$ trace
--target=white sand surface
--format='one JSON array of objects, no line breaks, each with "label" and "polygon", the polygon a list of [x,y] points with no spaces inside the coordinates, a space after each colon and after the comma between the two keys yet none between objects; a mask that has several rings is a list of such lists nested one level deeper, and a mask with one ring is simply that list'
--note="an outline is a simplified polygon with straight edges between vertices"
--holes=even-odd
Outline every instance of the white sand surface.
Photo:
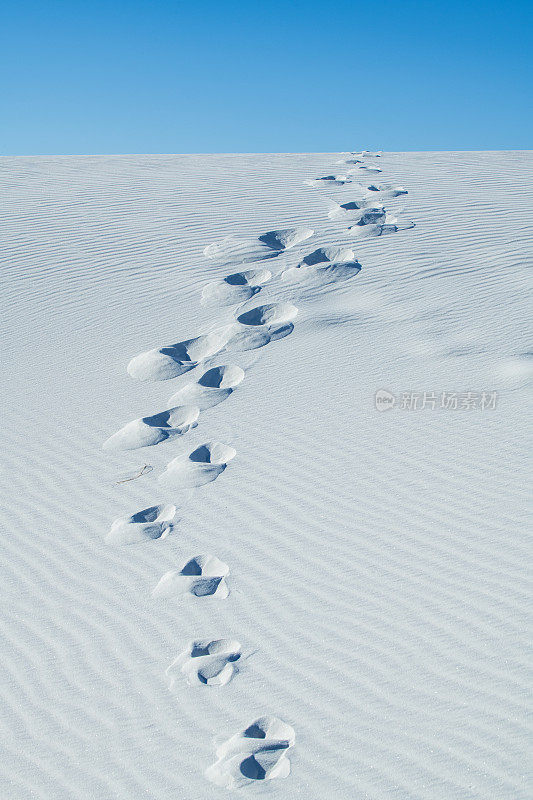
[{"label": "white sand surface", "polygon": [[[3,367],[0,483],[3,500],[0,576],[2,596],[0,796],[9,800],[208,800],[231,796],[290,800],[524,800],[532,796],[527,780],[527,485],[531,388],[531,269],[533,158],[526,152],[319,154],[4,158],[0,161]],[[324,247],[329,261],[306,257]],[[103,443],[130,424],[105,450]]]}]

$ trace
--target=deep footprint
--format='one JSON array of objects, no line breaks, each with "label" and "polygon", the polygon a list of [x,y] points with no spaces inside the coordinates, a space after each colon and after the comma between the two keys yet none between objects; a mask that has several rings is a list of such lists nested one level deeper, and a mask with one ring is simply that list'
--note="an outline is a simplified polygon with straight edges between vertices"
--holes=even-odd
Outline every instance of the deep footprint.
[{"label": "deep footprint", "polygon": [[239,239],[228,237],[219,242],[214,243],[204,248],[204,255],[210,258],[216,259],[225,263],[243,263],[253,261],[258,261],[275,257],[284,251],[296,246],[312,236],[314,231],[308,228],[300,227],[269,231],[255,239]]},{"label": "deep footprint", "polygon": [[358,216],[359,211],[370,204],[370,200],[363,198],[340,204],[336,203],[333,201],[329,201],[329,206],[328,217],[331,219],[346,219],[351,217]]},{"label": "deep footprint", "polygon": [[381,206],[383,201],[393,199],[408,194],[407,190],[398,185],[390,184],[371,184],[367,187],[360,184],[354,184],[351,193],[353,198],[351,201],[340,204],[332,200],[328,200],[328,217],[332,219],[343,219],[356,216],[358,211],[367,207],[372,207]]},{"label": "deep footprint", "polygon": [[288,323],[297,316],[298,309],[290,303],[274,303],[255,307],[237,316],[237,321],[246,326],[264,326],[283,325]]},{"label": "deep footprint", "polygon": [[211,368],[200,377],[196,383],[189,383],[173,394],[169,401],[169,407],[178,404],[191,404],[196,406],[202,411],[217,405],[226,399],[244,379],[245,373],[239,366],[230,364]]},{"label": "deep footprint", "polygon": [[108,543],[118,545],[131,545],[158,539],[163,539],[171,533],[174,527],[174,521],[176,513],[176,506],[170,505],[158,505],[143,510],[131,516],[119,518],[115,520],[105,538]]},{"label": "deep footprint", "polygon": [[399,196],[408,194],[408,191],[401,186],[392,184],[371,184],[367,187],[367,191],[381,198],[393,199]]},{"label": "deep footprint", "polygon": [[415,223],[413,221],[406,219],[399,213],[394,214],[385,210],[383,206],[376,206],[374,207],[365,209],[356,223],[348,228],[349,232],[358,237],[366,237],[379,236],[409,229],[415,227]]},{"label": "deep footprint", "polygon": [[[382,169],[374,164],[360,163],[358,165],[358,169],[366,171],[372,173],[381,173]],[[352,163],[358,163],[355,159]]]},{"label": "deep footprint", "polygon": [[209,283],[203,288],[201,300],[202,304],[215,303],[230,304],[243,302],[255,295],[261,290],[261,286],[271,279],[272,274],[269,270],[263,269],[249,270],[232,274],[227,276],[221,281]]},{"label": "deep footprint", "polygon": [[347,175],[330,175],[322,177],[316,179],[306,180],[304,181],[305,185],[312,186],[342,186],[353,181],[353,178]]},{"label": "deep footprint", "polygon": [[241,656],[241,646],[238,641],[229,639],[220,639],[216,640],[197,640],[190,642],[188,646],[172,663],[166,670],[166,674],[169,678],[169,687],[172,691],[181,675],[185,677],[188,683],[193,686],[224,686],[231,680],[238,671],[237,663]]},{"label": "deep footprint", "polygon": [[127,424],[104,442],[103,449],[110,450],[128,450],[155,445],[172,437],[184,434],[196,426],[200,411],[198,407],[190,405],[180,405],[152,416],[136,419]]},{"label": "deep footprint", "polygon": [[301,227],[299,228],[292,228],[270,231],[260,236],[258,240],[271,249],[279,252],[294,247],[312,236],[314,232],[312,229]]},{"label": "deep footprint", "polygon": [[182,375],[221,350],[227,343],[231,335],[230,325],[213,332],[167,346],[147,351],[133,358],[129,363],[127,369],[130,376],[140,380],[165,380]]},{"label": "deep footprint", "polygon": [[304,257],[300,263],[300,266],[305,265],[311,266],[317,264],[328,262],[346,261],[350,261],[354,259],[354,251],[348,248],[334,247],[320,247]]},{"label": "deep footprint", "polygon": [[197,556],[191,559],[179,570],[171,570],[164,574],[152,592],[153,597],[160,598],[166,598],[180,596],[189,594],[198,597],[213,597],[219,599],[226,599],[230,592],[225,579],[229,572],[229,567],[216,557],[208,554]]},{"label": "deep footprint", "polygon": [[140,380],[162,381],[183,375],[221,352],[254,350],[292,333],[292,325],[285,323],[254,330],[247,325],[236,322],[204,335],[172,345],[165,346],[142,353],[131,360],[128,366],[128,373],[133,377]]},{"label": "deep footprint", "polygon": [[287,777],[290,773],[290,762],[286,754],[295,743],[295,732],[291,726],[274,716],[266,716],[257,719],[244,730],[227,740],[216,749],[217,760],[205,773],[208,780],[224,788],[236,788],[253,782]]},{"label": "deep footprint", "polygon": [[201,445],[188,455],[180,455],[168,463],[166,469],[159,477],[159,481],[178,488],[193,488],[202,486],[215,480],[226,468],[228,464],[236,455],[236,450],[231,446],[215,441]]},{"label": "deep footprint", "polygon": [[281,277],[283,281],[294,283],[301,285],[324,286],[330,284],[348,280],[356,276],[361,271],[361,264],[356,260],[344,262],[329,262],[324,265],[301,266],[290,268],[282,273]]}]

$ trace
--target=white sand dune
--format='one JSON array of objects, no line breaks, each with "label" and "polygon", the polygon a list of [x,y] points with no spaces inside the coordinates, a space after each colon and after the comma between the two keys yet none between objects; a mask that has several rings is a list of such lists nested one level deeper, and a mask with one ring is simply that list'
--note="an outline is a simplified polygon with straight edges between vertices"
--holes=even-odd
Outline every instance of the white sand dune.
[{"label": "white sand dune", "polygon": [[0,796],[13,800],[205,800],[233,796],[302,800],[525,800],[532,795],[527,785],[528,669],[525,653],[528,613],[527,485],[529,444],[526,428],[533,379],[528,268],[531,262],[533,160],[529,152],[361,153],[349,154],[2,158],[1,250],[3,311],[2,452],[2,745]]}]

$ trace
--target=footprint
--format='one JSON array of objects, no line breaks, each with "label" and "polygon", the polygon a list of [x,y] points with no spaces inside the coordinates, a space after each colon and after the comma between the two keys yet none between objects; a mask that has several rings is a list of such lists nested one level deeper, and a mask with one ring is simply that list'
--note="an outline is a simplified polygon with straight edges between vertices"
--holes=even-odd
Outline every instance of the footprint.
[{"label": "footprint", "polygon": [[356,224],[357,226],[361,226],[373,224],[384,224],[386,216],[385,208],[381,205],[376,205],[371,207],[363,209],[362,213],[359,214],[359,218]]},{"label": "footprint", "polygon": [[328,205],[329,205],[328,217],[331,219],[343,219],[359,215],[359,211],[369,205],[369,200],[362,198],[354,201],[347,202],[342,204],[339,204],[333,201],[329,201]]},{"label": "footprint", "polygon": [[394,214],[387,212],[381,205],[376,207],[365,209],[362,213],[358,222],[348,228],[351,233],[360,237],[365,237],[378,236],[409,229],[415,227],[415,222],[406,219],[400,214]]},{"label": "footprint", "polygon": [[[407,195],[408,191],[399,185],[393,184],[384,184],[372,183],[368,185],[354,182],[350,187],[352,195],[357,203],[363,203],[367,205],[372,205],[386,199],[393,199],[402,195]],[[330,200],[331,212],[339,205]]]},{"label": "footprint", "polygon": [[218,404],[227,398],[244,379],[245,373],[239,366],[230,364],[211,368],[202,375],[196,383],[189,383],[172,395],[168,402],[170,406],[177,404],[192,404],[196,406],[202,411]]},{"label": "footprint", "polygon": [[171,533],[174,526],[173,521],[176,514],[176,505],[158,505],[143,510],[129,517],[118,518],[113,522],[110,530],[105,538],[108,543],[119,545],[128,545],[156,539],[163,539]]},{"label": "footprint", "polygon": [[347,175],[330,175],[315,179],[305,180],[303,184],[310,186],[322,186],[326,185],[337,186],[342,186],[353,181],[351,177]]},{"label": "footprint", "polygon": [[322,266],[318,265],[293,267],[284,271],[281,276],[282,280],[293,283],[304,283],[322,286],[333,283],[344,281],[356,276],[361,271],[361,263],[354,261],[329,262]]},{"label": "footprint", "polygon": [[354,259],[354,251],[348,248],[334,247],[321,247],[304,257],[300,263],[300,266],[305,265],[311,266],[317,264],[326,262],[349,261]]},{"label": "footprint", "polygon": [[268,780],[287,777],[290,773],[290,762],[286,753],[295,744],[295,732],[291,726],[274,716],[265,716],[256,720],[243,731],[235,735],[216,748],[217,761],[205,771],[207,779],[223,788],[236,788],[258,780]]},{"label": "footprint", "polygon": [[291,324],[273,325],[254,330],[245,324],[234,322],[210,333],[173,345],[165,346],[142,353],[131,360],[127,367],[129,375],[137,379],[159,381],[179,377],[220,352],[245,351],[259,348],[290,334],[294,328]]},{"label": "footprint", "polygon": [[189,594],[199,597],[209,596],[224,599],[230,594],[225,578],[229,573],[229,567],[213,555],[199,555],[188,561],[181,570],[172,570],[164,574],[152,592],[152,596],[165,598]]},{"label": "footprint", "polygon": [[351,153],[352,156],[356,158],[377,158],[382,156],[382,151],[372,151],[364,150],[359,152]]},{"label": "footprint", "polygon": [[[359,169],[364,170],[368,172],[375,173],[381,173],[382,169],[373,164],[360,163],[358,166]],[[358,162],[353,162],[356,163]]]},{"label": "footprint", "polygon": [[268,326],[284,324],[288,323],[297,316],[298,310],[295,306],[289,303],[273,303],[271,304],[261,305],[241,314],[237,317],[237,321],[242,324],[248,326]]},{"label": "footprint", "polygon": [[293,323],[282,323],[276,324],[272,323],[267,326],[259,327],[254,327],[244,323],[236,322],[233,334],[225,349],[229,351],[233,350],[238,351],[256,349],[261,347],[273,341],[276,341],[287,336],[293,331],[294,327]]},{"label": "footprint", "polygon": [[175,458],[168,463],[164,472],[160,475],[159,480],[165,483],[181,488],[193,488],[202,486],[213,481],[226,469],[227,465],[236,455],[236,450],[232,447],[216,441],[212,441],[204,444],[197,448],[191,453],[187,455],[183,454]]},{"label": "footprint", "polygon": [[194,640],[188,646],[172,663],[165,672],[170,680],[169,689],[173,689],[180,675],[184,675],[190,685],[222,686],[227,684],[238,671],[236,663],[241,658],[241,646],[239,642],[231,639],[220,639],[216,640]]},{"label": "footprint", "polygon": [[201,300],[202,304],[206,304],[215,302],[228,304],[244,302],[260,291],[262,285],[271,279],[272,274],[269,270],[263,269],[256,269],[235,273],[227,276],[221,281],[209,283],[203,288]]},{"label": "footprint", "polygon": [[297,245],[314,235],[314,230],[303,227],[268,231],[256,239],[246,239],[242,240],[231,237],[227,237],[220,242],[209,245],[204,249],[204,253],[207,257],[225,261],[241,263],[271,258],[276,256],[280,253]]},{"label": "footprint", "polygon": [[375,194],[378,193],[381,198],[395,198],[399,196],[408,194],[408,191],[403,188],[402,186],[390,184],[372,184],[367,187],[367,191]]},{"label": "footprint", "polygon": [[190,405],[180,405],[151,416],[134,420],[127,424],[103,443],[103,450],[128,450],[155,445],[167,439],[177,435],[183,435],[191,429],[196,427],[200,411],[198,407]]},{"label": "footprint", "polygon": [[352,217],[358,215],[359,210],[369,207],[373,208],[382,207],[381,201],[395,198],[408,193],[403,187],[391,184],[371,184],[366,187],[360,184],[354,184],[353,192],[357,193],[352,201],[340,204],[332,200],[327,201],[328,209],[328,217],[331,219],[342,219]]},{"label": "footprint", "polygon": [[[337,162],[339,164],[352,164],[360,166],[364,166],[362,167],[372,169],[372,164],[367,165],[365,162],[365,159],[370,158],[377,158],[381,157],[381,152],[362,151],[358,153],[351,153],[347,159],[342,159]],[[382,170],[376,167],[375,167],[373,171],[379,172]]]},{"label": "footprint", "polygon": [[182,375],[196,366],[201,362],[217,353],[224,347],[231,336],[231,326],[227,326],[211,333],[203,335],[171,345],[147,351],[133,358],[128,364],[127,371],[134,378],[142,380],[165,380]]},{"label": "footprint", "polygon": [[280,251],[291,248],[311,237],[315,232],[311,229],[303,227],[293,228],[270,231],[259,237],[260,241],[273,250]]}]

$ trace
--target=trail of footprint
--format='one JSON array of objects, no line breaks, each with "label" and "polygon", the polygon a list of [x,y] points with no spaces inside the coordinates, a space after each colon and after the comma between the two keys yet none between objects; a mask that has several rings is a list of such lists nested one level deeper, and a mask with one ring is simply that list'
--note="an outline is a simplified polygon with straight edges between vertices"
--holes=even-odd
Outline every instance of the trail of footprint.
[{"label": "trail of footprint", "polygon": [[194,640],[188,646],[172,663],[165,672],[170,680],[169,689],[173,689],[180,675],[184,675],[190,685],[222,686],[227,684],[238,671],[237,662],[241,656],[241,646],[238,641],[229,639],[220,639],[216,640]]},{"label": "trail of footprint", "polygon": [[174,521],[176,513],[176,505],[156,505],[138,512],[128,517],[119,518],[115,520],[105,538],[108,543],[118,545],[130,545],[152,540],[163,539],[171,533],[174,527]]},{"label": "trail of footprint", "polygon": [[191,559],[179,570],[172,570],[165,573],[152,592],[152,596],[158,598],[166,598],[188,594],[198,597],[209,596],[224,600],[229,594],[229,589],[225,579],[229,572],[229,567],[216,557],[209,555],[199,555]]},{"label": "trail of footprint", "polygon": [[217,761],[205,771],[207,779],[223,788],[237,788],[255,781],[269,780],[287,777],[290,773],[290,762],[286,753],[295,743],[295,732],[291,726],[274,716],[265,716],[257,719],[247,728],[233,736],[216,749]]},{"label": "trail of footprint", "polygon": [[[290,303],[270,303],[235,312],[236,321],[207,334],[142,353],[129,362],[128,371],[131,376],[143,380],[164,380],[182,375],[221,352],[231,349],[244,350],[260,347],[291,332],[298,309]],[[222,402],[244,378],[244,371],[234,364],[208,369],[195,383],[189,383],[173,394],[168,411],[131,421],[104,443],[105,449],[127,449],[155,444],[174,435],[180,435],[195,426],[200,411]],[[286,751],[295,744],[294,729],[275,717],[262,717],[216,749],[217,762],[205,772],[208,779],[221,786],[234,787],[255,781],[287,776],[291,770]],[[167,669],[172,688],[180,674],[192,685],[224,686],[234,677],[241,654],[240,642],[228,639],[192,641]],[[348,229],[357,235],[379,235],[415,225],[390,214],[376,200],[394,198],[407,192],[401,187],[390,184],[355,185],[360,196],[344,204],[332,203],[328,216],[334,219],[355,218],[357,222]],[[186,595],[226,598],[229,592],[226,579],[229,567],[213,555],[201,555],[189,560],[180,570],[170,570],[162,576],[152,593],[155,598]],[[179,488],[199,487],[217,479],[237,453],[234,448],[219,442],[207,442],[188,454],[183,454],[171,460],[159,479]],[[273,258],[309,239],[314,233],[310,228],[289,228],[267,232],[256,239],[244,240],[229,238],[204,248],[205,256],[239,263]],[[350,248],[321,247],[306,255],[299,264],[280,273],[282,280],[322,285],[351,278],[359,273],[361,266]],[[106,539],[112,543],[127,544],[164,537],[172,531],[176,507],[160,505],[114,521]],[[268,269],[253,269],[235,273],[206,285],[202,292],[202,303],[239,304],[250,300],[273,275]],[[342,186],[355,183],[351,174],[360,169],[381,173],[381,168],[364,160],[381,154],[364,151],[345,161],[358,166],[344,175],[328,175],[306,184]]]},{"label": "trail of footprint", "polygon": [[261,269],[254,269],[241,272],[234,273],[225,277],[223,280],[207,284],[202,291],[201,302],[205,305],[212,303],[231,304],[243,302],[250,298],[261,290],[261,286],[271,279],[272,275],[271,270]]},{"label": "trail of footprint", "polygon": [[227,398],[244,379],[245,373],[239,366],[230,364],[214,367],[208,370],[194,383],[187,384],[172,395],[168,402],[169,406],[177,404],[192,404],[196,406],[202,411],[217,405]]},{"label": "trail of footprint", "polygon": [[190,405],[178,405],[160,413],[131,421],[104,442],[103,449],[108,450],[128,450],[155,445],[172,437],[184,434],[197,426],[200,408]]},{"label": "trail of footprint", "polygon": [[202,445],[189,454],[181,454],[168,463],[165,470],[158,478],[162,482],[180,488],[193,488],[202,486],[215,480],[226,468],[228,464],[236,455],[236,450],[230,446],[216,441],[212,441]]},{"label": "trail of footprint", "polygon": [[275,257],[284,251],[297,245],[314,235],[314,230],[304,227],[299,227],[270,231],[254,239],[239,239],[232,237],[227,237],[221,241],[211,244],[204,248],[204,255],[210,258],[237,263],[262,260]]}]

